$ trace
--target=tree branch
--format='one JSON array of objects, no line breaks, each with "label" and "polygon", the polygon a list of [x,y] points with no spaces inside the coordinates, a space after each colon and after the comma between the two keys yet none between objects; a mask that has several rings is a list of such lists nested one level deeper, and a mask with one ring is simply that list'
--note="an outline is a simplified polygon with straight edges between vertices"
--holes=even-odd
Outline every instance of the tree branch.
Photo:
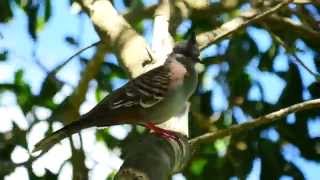
[{"label": "tree branch", "polygon": [[[292,54],[291,55],[297,63],[301,65],[302,69],[303,68],[309,73],[318,81],[320,81],[320,74],[316,72],[314,72],[300,59],[297,55],[295,51],[296,51],[295,49],[291,47],[287,44],[286,43],[285,41],[281,39],[282,38],[273,33],[271,33],[276,41],[281,45],[282,45],[288,54]],[[266,29],[269,29],[267,26]]]},{"label": "tree branch", "polygon": [[316,100],[311,100],[296,104],[265,115],[259,117],[251,120],[249,122],[237,125],[230,126],[229,128],[220,130],[213,132],[207,133],[189,140],[189,144],[190,143],[192,148],[193,148],[202,143],[213,141],[217,139],[232,135],[252,129],[260,126],[274,122],[279,119],[284,117],[291,113],[302,111],[314,108],[320,108],[320,99],[314,99]]},{"label": "tree branch", "polygon": [[128,146],[124,148],[126,150],[124,159],[125,159],[124,163],[121,167],[115,178],[117,180],[161,180],[168,179],[173,173],[178,172],[185,166],[189,159],[184,157],[190,157],[190,149],[187,138],[184,136],[179,135],[179,141],[173,140],[167,140],[158,136],[154,134],[147,134],[142,137],[131,142]]},{"label": "tree branch", "polygon": [[218,28],[212,31],[202,33],[197,36],[197,41],[200,47],[200,49],[203,49],[207,47],[213,43],[229,35],[255,21],[260,20],[265,17],[277,11],[288,4],[294,0],[285,0],[280,3],[269,9],[263,12],[258,11],[257,9],[253,9],[245,12],[240,15],[240,17],[235,18],[232,20],[224,24]]},{"label": "tree branch", "polygon": [[100,37],[104,44],[108,44],[112,49],[118,55],[118,59],[120,63],[127,73],[133,78],[149,70],[144,66],[145,62],[149,60],[149,56],[146,49],[150,49],[147,44],[143,37],[139,35],[135,31],[129,24],[114,8],[111,3],[107,0],[84,0],[82,4],[89,14],[92,21]]},{"label": "tree branch", "polygon": [[[284,34],[290,33],[291,32],[297,34],[297,37],[299,37],[303,39],[308,45],[318,50],[320,50],[320,46],[318,42],[320,41],[320,32],[312,29],[309,27],[295,22],[289,18],[285,17],[281,17],[276,15],[273,15],[266,18],[259,22],[258,23],[266,26],[273,32],[278,35],[279,33]],[[277,26],[272,26],[272,24],[277,24]]]}]

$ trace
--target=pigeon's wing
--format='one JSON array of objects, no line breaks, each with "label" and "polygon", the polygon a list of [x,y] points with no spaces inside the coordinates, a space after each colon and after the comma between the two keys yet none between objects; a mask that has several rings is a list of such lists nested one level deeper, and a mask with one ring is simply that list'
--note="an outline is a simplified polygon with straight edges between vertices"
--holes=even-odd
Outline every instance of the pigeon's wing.
[{"label": "pigeon's wing", "polygon": [[153,106],[161,101],[167,95],[169,87],[170,79],[170,73],[169,69],[165,66],[160,66],[137,77],[137,78],[130,81],[123,87],[119,89],[119,91],[114,93],[112,97],[107,100],[107,105],[108,103],[110,110],[114,109],[125,108],[135,106],[139,106],[143,108],[148,108]]}]

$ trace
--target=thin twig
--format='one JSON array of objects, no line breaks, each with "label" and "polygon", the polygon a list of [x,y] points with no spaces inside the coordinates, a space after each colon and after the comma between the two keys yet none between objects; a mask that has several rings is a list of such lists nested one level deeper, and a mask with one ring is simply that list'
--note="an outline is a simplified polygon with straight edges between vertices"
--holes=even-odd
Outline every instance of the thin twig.
[{"label": "thin twig", "polygon": [[[288,54],[290,54],[295,60],[298,64],[299,64],[308,72],[313,76],[314,76],[317,81],[320,81],[320,74],[318,73],[313,72],[312,70],[305,65],[303,61],[299,58],[295,52],[294,48],[290,47],[286,42],[281,39],[282,38],[278,36],[271,31],[269,31],[277,42],[283,47],[284,47],[284,48]],[[267,26],[266,29],[268,29]]]},{"label": "thin twig", "polygon": [[254,119],[249,122],[241,124],[230,126],[229,128],[220,130],[213,132],[207,133],[189,140],[189,144],[190,143],[192,147],[194,147],[202,143],[213,141],[217,139],[236,134],[237,133],[243,132],[266,124],[269,124],[277,120],[286,116],[291,113],[297,112],[314,108],[320,108],[320,99],[313,99],[315,100],[311,100],[296,104],[290,106],[279,110],[259,117]]},{"label": "thin twig", "polygon": [[312,75],[314,76],[317,81],[320,81],[320,74],[318,73],[313,72],[311,69],[306,66],[303,62],[296,54],[297,53],[291,53],[292,57],[294,57],[296,62],[297,62],[307,71]]},{"label": "thin twig", "polygon": [[55,68],[53,71],[53,72],[57,72],[58,71],[69,62],[75,57],[82,53],[84,51],[99,44],[100,42],[101,44],[101,40],[100,40],[96,42],[95,42],[90,45],[85,47],[86,48],[81,49],[71,56],[66,60],[62,63],[56,67]]}]

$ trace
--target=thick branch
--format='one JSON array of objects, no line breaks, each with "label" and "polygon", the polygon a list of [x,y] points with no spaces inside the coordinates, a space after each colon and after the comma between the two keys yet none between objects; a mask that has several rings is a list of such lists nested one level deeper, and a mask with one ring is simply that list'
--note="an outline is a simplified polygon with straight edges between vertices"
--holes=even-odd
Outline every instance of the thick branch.
[{"label": "thick branch", "polygon": [[143,66],[145,62],[149,60],[149,56],[147,50],[145,49],[149,49],[146,42],[142,36],[138,35],[125,19],[117,12],[109,1],[105,0],[84,0],[83,3],[84,8],[89,12],[92,21],[98,33],[104,44],[109,44],[113,51],[115,51],[119,58],[119,61],[130,77],[136,77],[146,71],[146,68]]},{"label": "thick branch", "polygon": [[226,129],[219,130],[215,132],[213,132],[207,133],[192,139],[188,142],[190,143],[192,147],[194,147],[202,143],[213,141],[217,139],[232,135],[252,129],[263,125],[271,123],[277,120],[286,116],[291,113],[302,111],[315,108],[320,108],[320,99],[317,99],[308,101],[296,104],[279,110],[260,117],[254,119],[249,122],[237,125],[234,125]]},{"label": "thick branch", "polygon": [[179,142],[175,140],[167,140],[154,134],[147,134],[145,136],[130,143],[125,149],[128,152],[125,152],[126,155],[124,163],[114,179],[119,180],[161,180],[168,179],[175,172],[179,172],[187,162],[190,156],[190,151],[188,142],[186,137],[180,135]]}]

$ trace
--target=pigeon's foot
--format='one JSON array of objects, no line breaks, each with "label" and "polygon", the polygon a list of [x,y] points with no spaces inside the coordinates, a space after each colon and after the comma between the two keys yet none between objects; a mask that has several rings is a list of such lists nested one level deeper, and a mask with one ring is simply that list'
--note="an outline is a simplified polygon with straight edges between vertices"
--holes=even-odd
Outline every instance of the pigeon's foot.
[{"label": "pigeon's foot", "polygon": [[168,130],[164,129],[161,128],[156,126],[155,124],[151,123],[147,123],[146,126],[146,128],[152,131],[152,133],[154,133],[166,139],[172,139],[178,142],[180,142],[179,140],[179,136],[173,131]]}]

